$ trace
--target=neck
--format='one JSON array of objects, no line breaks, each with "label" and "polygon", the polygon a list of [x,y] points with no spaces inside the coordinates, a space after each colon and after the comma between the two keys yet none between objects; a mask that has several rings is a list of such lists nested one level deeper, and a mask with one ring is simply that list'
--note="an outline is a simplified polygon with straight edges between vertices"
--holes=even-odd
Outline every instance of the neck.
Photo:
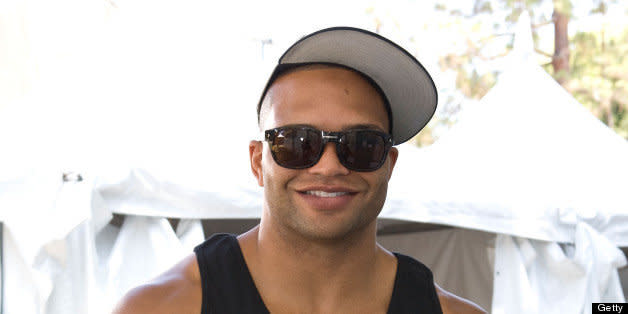
[{"label": "neck", "polygon": [[391,297],[396,276],[397,262],[395,257],[376,243],[376,224],[375,219],[362,228],[358,228],[347,234],[333,238],[309,237],[274,221],[265,209],[260,225],[238,238],[247,266],[265,304],[271,312],[282,313],[294,313],[308,307],[314,313],[351,312],[386,312]]},{"label": "neck", "polygon": [[[343,298],[362,297],[371,291],[382,279],[382,268],[395,269],[396,259],[376,244],[376,225],[375,221],[361,229],[339,239],[313,239],[282,230],[273,225],[272,221],[262,218],[261,225],[242,235],[239,240],[247,263],[256,282],[274,282],[265,286],[267,290],[259,292],[271,299],[273,294],[272,287],[279,288],[275,293],[292,294],[290,298],[303,304],[338,304]],[[386,271],[386,275],[395,274]]]},{"label": "neck", "polygon": [[[317,270],[313,275],[319,278],[326,275],[334,275],[334,273],[346,273],[342,266],[346,265],[352,269],[358,267],[368,268],[374,266],[379,248],[376,243],[376,226],[375,221],[363,228],[337,238],[321,238],[309,237],[288,229],[277,226],[269,219],[262,219],[257,232],[257,244],[258,254],[266,260],[275,263],[292,265],[296,270],[300,269],[310,273],[313,268]],[[356,259],[364,261],[363,263],[355,263]],[[363,269],[356,269],[357,273]]]}]

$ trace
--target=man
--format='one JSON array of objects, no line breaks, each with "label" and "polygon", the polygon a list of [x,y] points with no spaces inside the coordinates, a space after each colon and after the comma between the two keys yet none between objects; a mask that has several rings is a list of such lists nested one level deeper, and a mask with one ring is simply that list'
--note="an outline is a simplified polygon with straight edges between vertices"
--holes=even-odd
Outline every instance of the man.
[{"label": "man", "polygon": [[439,313],[482,313],[481,309],[472,303],[448,293],[434,284],[430,270],[410,257],[388,251],[376,243],[376,219],[385,201],[388,183],[398,156],[398,150],[392,146],[410,139],[429,121],[436,108],[436,89],[429,75],[414,57],[395,44],[380,36],[360,29],[342,27],[323,30],[304,37],[286,51],[270,79],[258,105],[259,125],[264,134],[263,141],[252,141],[249,146],[251,170],[264,190],[264,201],[260,225],[239,236],[216,235],[197,247],[195,252],[153,282],[130,291],[115,310],[120,313]]}]

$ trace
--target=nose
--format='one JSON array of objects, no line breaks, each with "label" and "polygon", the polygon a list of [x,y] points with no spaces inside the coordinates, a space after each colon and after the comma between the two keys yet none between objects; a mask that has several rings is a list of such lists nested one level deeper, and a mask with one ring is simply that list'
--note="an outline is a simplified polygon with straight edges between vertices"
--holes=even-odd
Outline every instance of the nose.
[{"label": "nose", "polygon": [[341,164],[338,158],[336,150],[335,143],[326,143],[321,157],[319,161],[312,167],[308,168],[308,172],[319,175],[328,176],[348,175],[351,172]]}]

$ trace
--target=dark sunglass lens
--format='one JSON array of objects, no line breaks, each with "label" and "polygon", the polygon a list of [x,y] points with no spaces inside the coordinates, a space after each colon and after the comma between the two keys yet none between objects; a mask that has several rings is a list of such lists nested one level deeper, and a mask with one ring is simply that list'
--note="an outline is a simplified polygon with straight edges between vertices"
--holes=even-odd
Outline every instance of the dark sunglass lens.
[{"label": "dark sunglass lens", "polygon": [[292,168],[303,168],[311,166],[316,163],[322,146],[322,140],[320,132],[312,129],[302,128],[284,128],[278,130],[271,148],[276,162],[283,167]]},{"label": "dark sunglass lens", "polygon": [[378,169],[381,165],[385,157],[387,146],[385,138],[377,132],[373,131],[365,130],[363,131],[355,131],[347,132],[343,138],[342,144],[339,147],[339,155],[347,168],[359,171],[370,171]]}]

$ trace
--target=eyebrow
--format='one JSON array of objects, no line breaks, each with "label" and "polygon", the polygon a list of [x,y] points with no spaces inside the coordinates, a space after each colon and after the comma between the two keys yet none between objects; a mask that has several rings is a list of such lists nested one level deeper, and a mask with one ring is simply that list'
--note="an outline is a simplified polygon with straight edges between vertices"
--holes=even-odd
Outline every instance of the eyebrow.
[{"label": "eyebrow", "polygon": [[379,126],[375,124],[351,124],[353,125],[348,125],[343,127],[342,130],[359,129],[373,129],[385,132],[384,129]]}]

